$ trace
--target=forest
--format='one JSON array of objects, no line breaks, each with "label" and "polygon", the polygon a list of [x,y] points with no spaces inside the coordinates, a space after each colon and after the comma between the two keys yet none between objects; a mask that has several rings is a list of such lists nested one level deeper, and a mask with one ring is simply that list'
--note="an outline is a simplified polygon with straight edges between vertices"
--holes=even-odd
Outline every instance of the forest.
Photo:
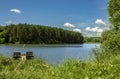
[{"label": "forest", "polygon": [[57,28],[53,27],[40,25],[26,24],[20,24],[14,25],[16,24],[10,24],[12,25],[1,26],[0,29],[0,43],[2,44],[6,43],[19,44],[70,44],[83,43],[83,37],[81,33],[65,30],[61,29],[62,28]]},{"label": "forest", "polygon": [[84,42],[91,43],[100,43],[101,41],[101,37],[84,37]]}]

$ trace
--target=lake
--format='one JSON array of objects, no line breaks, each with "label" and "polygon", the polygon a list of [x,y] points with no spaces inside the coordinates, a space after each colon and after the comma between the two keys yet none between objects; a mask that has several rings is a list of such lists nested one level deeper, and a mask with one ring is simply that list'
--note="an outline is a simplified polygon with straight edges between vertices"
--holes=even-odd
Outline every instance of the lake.
[{"label": "lake", "polygon": [[87,59],[89,55],[92,51],[94,48],[99,47],[100,47],[100,44],[96,43],[86,43],[82,44],[67,44],[51,45],[36,45],[38,44],[28,45],[29,44],[25,45],[11,45],[1,44],[0,47],[0,53],[1,53],[5,56],[13,57],[12,56],[14,51],[15,52],[20,52],[24,54],[27,52],[33,52],[34,56],[37,58],[41,58],[45,60],[47,62],[52,64],[56,64],[60,63],[69,58],[80,59]]}]

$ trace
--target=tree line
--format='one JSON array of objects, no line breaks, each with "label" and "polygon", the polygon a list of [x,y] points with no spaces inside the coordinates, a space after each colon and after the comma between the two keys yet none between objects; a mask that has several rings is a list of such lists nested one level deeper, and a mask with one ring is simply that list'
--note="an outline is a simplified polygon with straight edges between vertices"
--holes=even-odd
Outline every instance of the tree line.
[{"label": "tree line", "polygon": [[1,26],[0,29],[0,43],[11,43],[16,44],[14,43],[25,44],[68,44],[83,43],[83,37],[81,33],[70,31],[59,28],[52,27],[40,25],[26,24],[20,24],[14,25],[16,24],[10,24],[12,25]]},{"label": "tree line", "polygon": [[84,42],[88,42],[95,43],[100,43],[101,41],[101,37],[84,37]]}]

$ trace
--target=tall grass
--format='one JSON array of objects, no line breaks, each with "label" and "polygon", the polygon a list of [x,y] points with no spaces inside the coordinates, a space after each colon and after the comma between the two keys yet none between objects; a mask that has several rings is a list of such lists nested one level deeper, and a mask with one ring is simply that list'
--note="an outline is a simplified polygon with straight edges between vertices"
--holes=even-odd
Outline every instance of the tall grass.
[{"label": "tall grass", "polygon": [[65,61],[63,64],[55,66],[48,64],[41,59],[36,59],[23,61],[19,60],[14,60],[10,58],[5,58],[5,57],[1,55],[0,68],[0,79],[119,79],[120,77],[120,55],[113,57],[107,61],[106,62],[102,62],[94,61],[95,62],[80,60],[70,59]]}]

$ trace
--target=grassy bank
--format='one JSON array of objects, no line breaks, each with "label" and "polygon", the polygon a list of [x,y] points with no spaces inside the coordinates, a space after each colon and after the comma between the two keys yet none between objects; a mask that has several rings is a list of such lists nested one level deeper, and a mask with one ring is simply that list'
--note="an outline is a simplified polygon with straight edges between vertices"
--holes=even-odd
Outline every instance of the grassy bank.
[{"label": "grassy bank", "polygon": [[120,77],[120,55],[113,57],[109,60],[101,63],[95,60],[96,61],[90,62],[92,61],[75,60],[73,59],[65,61],[62,65],[60,65],[54,66],[46,63],[42,60],[40,59],[36,59],[24,61],[19,60],[15,61],[13,59],[7,58],[1,56],[0,72],[0,79],[119,79]]}]

